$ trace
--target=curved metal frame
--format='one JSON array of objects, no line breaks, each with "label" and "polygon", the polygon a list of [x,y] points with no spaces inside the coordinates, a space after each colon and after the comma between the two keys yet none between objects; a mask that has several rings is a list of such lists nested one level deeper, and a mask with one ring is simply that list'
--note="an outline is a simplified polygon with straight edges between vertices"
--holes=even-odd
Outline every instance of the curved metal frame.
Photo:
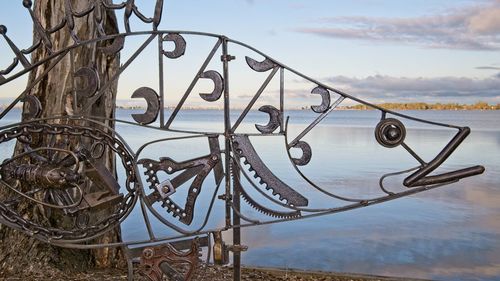
[{"label": "curved metal frame", "polygon": [[[438,175],[429,175],[446,160],[469,134],[469,128],[425,120],[383,108],[355,97],[307,76],[246,44],[217,34],[191,31],[169,30],[158,30],[163,8],[163,0],[157,0],[153,17],[147,18],[131,0],[118,4],[108,4],[101,0],[96,1],[83,11],[74,11],[70,1],[66,0],[65,17],[59,24],[51,28],[43,28],[31,9],[31,1],[26,0],[22,3],[28,10],[33,21],[38,38],[32,46],[21,50],[9,39],[5,25],[0,27],[0,35],[4,37],[15,56],[12,63],[0,72],[0,86],[11,82],[43,65],[48,66],[9,106],[0,112],[0,120],[21,101],[30,103],[37,110],[30,113],[31,120],[0,127],[0,131],[25,124],[43,124],[48,127],[55,119],[79,120],[101,126],[106,130],[110,139],[118,140],[130,155],[134,173],[139,177],[139,161],[153,165],[153,161],[138,158],[146,147],[153,144],[186,139],[207,138],[212,154],[180,163],[168,158],[160,158],[159,165],[165,165],[167,174],[174,173],[170,165],[175,164],[180,175],[161,183],[151,184],[152,192],[148,194],[139,179],[132,190],[127,185],[127,192],[138,192],[124,214],[110,226],[118,225],[128,216],[138,200],[150,239],[103,244],[82,244],[104,233],[112,227],[90,236],[72,239],[39,235],[3,214],[14,211],[0,202],[0,223],[21,230],[45,242],[62,247],[85,249],[94,248],[148,245],[234,229],[235,258],[235,280],[239,269],[240,228],[306,218],[346,211],[392,200],[431,189],[457,181],[463,178],[481,174],[485,169],[480,165]],[[376,128],[377,141],[387,147],[401,146],[420,164],[416,167],[401,171],[391,172],[380,177],[379,188],[387,195],[365,199],[340,196],[317,185],[302,172],[300,167],[308,164],[312,156],[312,148],[302,139],[317,126],[346,99],[362,104],[380,112],[382,121],[395,120],[390,126],[400,126],[393,130]],[[84,45],[113,41],[110,45],[100,47],[108,54],[115,55],[123,48],[127,38],[132,36],[146,36],[145,41],[122,65],[106,84],[100,85],[95,68],[74,70],[73,77],[87,77],[89,85],[86,89],[74,89],[74,101],[80,95],[87,97],[87,102],[79,108],[75,101],[73,115],[37,118],[41,105],[30,92],[64,57]],[[159,93],[149,87],[138,88],[132,97],[145,99],[148,105],[145,113],[132,115],[135,122],[110,118],[86,116],[85,113],[156,38],[158,42]],[[239,147],[236,139],[251,136],[278,136],[284,139],[288,157],[294,169],[313,189],[331,198],[349,203],[342,206],[326,208],[310,208],[306,199],[296,206],[291,202],[291,195],[298,193],[274,175],[256,153],[250,140]],[[188,43],[183,36],[200,36],[217,40],[168,119],[164,111],[165,101],[163,59],[176,59],[183,56]],[[170,202],[169,196],[181,185],[193,177],[196,184],[191,184],[187,200],[191,200],[193,205],[208,173],[213,173],[216,181],[202,224],[193,230],[178,226],[156,210],[150,197],[160,202]],[[224,130],[220,132],[209,132],[177,129],[172,126],[187,99],[200,79],[210,79],[214,82],[213,92],[198,94],[207,102],[213,102],[222,98],[224,103]],[[236,58],[228,53],[229,46],[239,46],[265,59],[260,62],[248,56],[244,59],[252,71],[270,73],[234,123],[230,119],[229,63]],[[286,97],[284,83],[285,71],[316,85],[310,93],[321,96],[322,103],[310,107],[319,116],[289,142],[288,117],[284,118]],[[404,124],[395,117],[459,131],[433,160],[426,162],[404,142],[404,136],[386,146],[380,139],[392,138],[405,131]],[[280,81],[280,108],[268,104],[258,109],[270,117],[267,125],[254,124],[259,133],[239,133],[238,128],[268,85],[278,72]],[[134,153],[123,138],[112,128],[106,125],[105,121],[110,121],[173,133],[188,134],[184,136],[162,138],[145,143]],[[107,35],[102,28],[102,16],[107,10],[123,10],[126,33]],[[74,31],[74,19],[92,14],[99,30],[99,39],[81,40]],[[224,192],[218,198],[225,202],[225,225],[207,229],[207,224],[211,216],[213,207],[224,179]],[[64,28],[68,28],[75,44],[60,50],[53,50],[49,35]],[[268,202],[292,212],[288,213],[268,208],[251,198],[242,185],[240,174]],[[395,192],[387,190],[383,184],[384,178],[412,172],[401,184],[412,189]],[[251,206],[274,219],[262,220],[251,218],[240,210],[240,197],[246,199]],[[162,224],[179,234],[157,238],[150,221],[149,213],[153,214]],[[153,31],[131,32],[129,20],[132,15],[147,23],[152,23]],[[30,63],[25,56],[42,47],[46,48],[50,55],[42,60]],[[47,207],[66,209],[74,205],[54,206],[30,197],[40,188],[25,192],[14,190],[22,196]],[[273,196],[256,184],[245,169],[242,160],[248,165],[266,188],[272,190]],[[220,52],[222,73],[206,68]],[[59,150],[46,146],[6,160],[12,162],[29,153],[33,154],[44,149]],[[303,154],[300,159],[292,157],[290,150],[295,147],[302,150]],[[175,47],[172,51],[164,50],[163,44],[168,41],[173,42]],[[152,179],[157,181],[156,170],[148,170]],[[78,162],[82,161],[71,151],[66,151]],[[24,68],[18,72],[11,74],[20,63]],[[219,149],[219,138],[224,139],[224,149]],[[159,117],[160,126],[152,125]],[[246,156],[242,150],[256,154]],[[8,138],[0,135],[0,143]],[[205,166],[197,164],[201,158]],[[338,96],[332,104],[332,95]],[[81,191],[80,202],[84,195]]]}]

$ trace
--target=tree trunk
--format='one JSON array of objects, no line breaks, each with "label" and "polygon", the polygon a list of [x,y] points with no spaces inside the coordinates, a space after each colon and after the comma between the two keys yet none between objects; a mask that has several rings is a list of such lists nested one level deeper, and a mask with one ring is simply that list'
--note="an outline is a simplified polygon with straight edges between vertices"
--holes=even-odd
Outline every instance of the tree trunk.
[{"label": "tree trunk", "polygon": [[[15,274],[37,274],[63,271],[86,270],[92,267],[109,267],[123,264],[123,256],[118,249],[84,250],[71,250],[54,247],[29,237],[24,234],[0,225],[0,276],[7,276]],[[102,50],[103,42],[84,45],[72,50],[31,90],[30,94],[35,96],[41,101],[42,107],[41,117],[72,114],[74,90],[85,87],[85,81],[78,79],[74,80],[73,75],[80,67],[91,67],[96,69],[102,85],[112,78],[119,67],[119,54],[113,55],[105,54]],[[55,26],[63,20],[65,15],[65,0],[37,0],[34,5],[33,10],[41,25],[47,29]],[[92,105],[87,114],[96,117],[114,118],[117,81]],[[98,38],[97,25],[92,13],[81,18],[75,18],[75,26],[73,30],[81,41]],[[50,35],[52,45],[52,51],[60,50],[74,44],[67,25],[60,30]],[[117,21],[114,12],[107,11],[103,18],[104,32],[109,35],[118,33]],[[120,241],[120,230],[117,228],[100,237],[96,243],[104,243]],[[42,45],[33,52],[31,57],[32,63],[39,61],[50,55],[48,48]],[[95,0],[71,0],[73,11],[83,11]],[[108,170],[114,172],[115,158],[111,151],[107,151],[103,159]],[[33,70],[30,74],[28,85],[33,81],[49,66],[50,62]],[[24,207],[24,218],[36,219],[36,208],[32,204]],[[112,121],[105,121],[106,126],[114,127]],[[5,191],[0,190],[0,198],[5,195]],[[25,104],[24,111],[29,110]],[[38,40],[36,34],[33,40]],[[79,107],[81,101],[76,101]],[[19,153],[18,146],[16,153]]]}]

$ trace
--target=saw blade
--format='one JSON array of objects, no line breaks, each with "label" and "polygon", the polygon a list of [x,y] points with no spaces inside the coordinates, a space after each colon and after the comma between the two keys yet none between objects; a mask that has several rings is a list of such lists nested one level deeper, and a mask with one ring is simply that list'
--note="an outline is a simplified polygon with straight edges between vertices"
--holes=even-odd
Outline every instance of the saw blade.
[{"label": "saw blade", "polygon": [[308,206],[308,199],[306,198],[275,176],[263,162],[255,150],[247,135],[234,135],[232,139],[233,148],[237,155],[244,158],[244,163],[250,165],[249,171],[255,171],[255,178],[260,177],[260,184],[265,184],[267,190],[271,189],[273,195],[278,195],[281,201],[286,200],[286,204],[292,206]]},{"label": "saw blade", "polygon": [[301,217],[301,211],[288,211],[290,212],[274,210],[266,207],[262,205],[249,196],[242,186],[238,178],[234,174],[232,174],[234,187],[240,192],[240,194],[242,197],[248,204],[259,212],[272,217],[278,218],[289,219],[293,219]]}]

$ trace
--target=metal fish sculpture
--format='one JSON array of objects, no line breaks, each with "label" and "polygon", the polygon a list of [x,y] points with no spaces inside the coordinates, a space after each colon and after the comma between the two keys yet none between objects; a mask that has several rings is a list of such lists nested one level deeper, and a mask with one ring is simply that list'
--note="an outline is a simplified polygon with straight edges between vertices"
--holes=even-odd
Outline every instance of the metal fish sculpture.
[{"label": "metal fish sculpture", "polygon": [[[0,33],[13,53],[13,62],[0,72],[0,88],[33,71],[39,75],[11,104],[0,112],[0,122],[20,101],[26,105],[22,121],[0,126],[0,144],[19,148],[21,152],[12,157],[12,151],[2,150],[0,157],[0,186],[9,196],[0,200],[0,223],[23,232],[37,239],[57,246],[74,248],[127,247],[127,258],[139,257],[141,271],[152,280],[160,280],[165,273],[175,280],[190,279],[199,262],[201,247],[213,247],[214,263],[228,263],[228,252],[233,251],[236,257],[247,248],[240,243],[240,228],[300,219],[351,210],[388,201],[457,182],[462,179],[483,173],[485,167],[475,166],[437,173],[437,169],[450,157],[470,133],[470,128],[420,119],[374,105],[309,77],[293,69],[250,46],[222,35],[198,32],[158,31],[164,1],[157,0],[153,18],[149,18],[142,14],[132,0],[117,5],[95,0],[85,11],[75,12],[68,0],[64,20],[53,28],[43,28],[31,10],[31,1],[22,1],[34,23],[36,38],[34,45],[26,49],[19,49],[8,35],[6,26],[0,26]],[[360,103],[379,112],[378,124],[374,128],[373,141],[387,148],[402,147],[418,164],[414,167],[380,175],[380,195],[370,198],[352,198],[333,193],[308,178],[302,168],[310,163],[314,156],[314,148],[303,138],[343,103],[348,101]],[[117,55],[131,37],[147,36],[142,44],[105,84],[98,79],[98,65],[93,64],[70,73],[74,79],[82,79],[87,87],[75,89],[76,105],[63,116],[42,116],[43,105],[30,91],[71,51],[98,42],[113,42],[102,50],[110,56]],[[158,58],[159,88],[139,87],[130,98],[145,99],[147,107],[143,113],[133,113],[132,120],[101,119],[86,115],[87,111],[154,40],[158,43],[155,51]],[[215,42],[183,95],[171,112],[164,110],[166,95],[163,66],[167,61],[183,58],[189,45],[189,38],[209,38]],[[206,103],[223,102],[223,130],[210,132],[175,128],[174,123],[201,80],[211,81],[212,91],[197,94]],[[317,117],[298,134],[292,135],[288,128],[289,117],[285,116],[285,106],[288,96],[284,81],[286,74],[293,74],[315,85],[308,94],[321,98],[320,104],[306,104]],[[238,59],[228,51],[234,47],[242,48],[249,54],[243,58],[249,71],[268,74],[266,78],[236,119],[232,116],[229,66]],[[406,142],[407,130],[405,122],[415,122],[455,131],[455,135],[431,160],[425,160]],[[253,138],[281,137],[291,165],[309,186],[296,186],[279,178],[256,150]],[[108,244],[87,244],[91,240],[100,236],[124,221],[136,205],[140,206],[149,239]],[[177,159],[166,151],[158,151],[155,158],[143,156],[144,151],[154,146],[193,139],[206,140],[208,153],[189,159]],[[268,124],[254,124],[256,131],[242,132],[241,125],[275,76],[280,80],[278,107],[268,104],[258,108],[259,114],[268,115]],[[116,130],[108,126],[105,120],[137,127],[137,131],[156,129],[163,133],[183,134],[179,136],[149,139],[134,151]],[[103,32],[102,18],[106,10],[124,10],[125,33],[108,35]],[[74,33],[74,19],[91,14],[99,29],[99,39],[83,40]],[[39,206],[49,215],[56,213],[64,218],[65,224],[55,224],[48,220],[35,220],[23,218],[20,205],[24,202]],[[74,45],[55,51],[49,35],[67,27],[74,41]],[[303,192],[304,188],[317,192],[338,204],[333,207],[311,208],[311,199]],[[216,200],[223,200],[224,223],[208,228]],[[146,23],[153,23],[153,30],[148,32],[132,32],[129,21],[133,14]],[[122,171],[120,177],[103,165],[104,151],[112,151],[116,157],[116,166]],[[387,176],[404,175],[399,192],[388,190],[382,183]],[[158,237],[151,224],[151,214],[172,232],[164,237]],[[40,61],[29,62],[27,56],[38,48],[47,48],[49,56]],[[256,219],[241,210],[240,197],[264,216]],[[225,245],[220,233],[233,229],[235,237],[232,245]],[[104,217],[92,220],[88,214],[103,209],[112,210]],[[171,264],[185,263],[191,269],[183,275]],[[208,204],[201,208],[197,204],[203,191]],[[293,148],[301,151],[300,157],[291,156]],[[166,47],[166,42],[173,43],[173,50]],[[262,57],[261,61],[254,59],[256,55]]]}]

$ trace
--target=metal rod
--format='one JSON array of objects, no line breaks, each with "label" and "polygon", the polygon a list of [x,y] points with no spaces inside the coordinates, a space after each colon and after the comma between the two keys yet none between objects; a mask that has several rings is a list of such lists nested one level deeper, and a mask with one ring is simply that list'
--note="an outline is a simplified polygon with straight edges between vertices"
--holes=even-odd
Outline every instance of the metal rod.
[{"label": "metal rod", "polygon": [[225,172],[226,176],[225,181],[225,199],[226,203],[225,207],[225,219],[226,227],[229,227],[231,224],[230,217],[231,219],[231,180],[229,175],[231,167],[231,153],[230,155],[231,147],[231,143],[230,136],[231,132],[230,119],[230,110],[229,89],[228,76],[229,76],[227,56],[228,55],[227,44],[227,39],[222,37],[222,51],[223,53],[221,57],[223,64],[224,90],[224,126],[225,148]]},{"label": "metal rod", "polygon": [[[231,176],[227,176],[233,169],[231,154],[231,136],[232,132],[230,118],[230,102],[229,79],[229,62],[232,58],[228,53],[228,42],[225,36],[222,40],[222,51],[223,53],[221,58],[223,63],[224,89],[224,114],[225,120],[224,124],[225,132],[225,154],[226,192],[225,196],[226,202],[226,226],[230,228],[231,224],[232,199],[231,192]],[[241,281],[241,256],[239,251],[233,251],[233,281]],[[233,245],[239,245],[241,238],[239,228],[237,229],[233,229]],[[239,225],[239,217],[233,213],[233,223],[237,220]],[[238,197],[238,206],[239,204],[239,195]]]},{"label": "metal rod", "polygon": [[[282,66],[280,69],[280,111],[281,119],[279,120],[284,120],[284,86],[285,88],[284,81],[284,69]],[[284,125],[282,121],[280,124],[280,133],[283,133],[284,131]]]},{"label": "metal rod", "polygon": [[236,44],[249,49],[265,57],[270,59],[274,62],[287,70],[308,81],[318,85],[334,92],[340,95],[362,104],[363,104],[372,108],[377,109],[390,114],[411,120],[415,121],[443,127],[454,128],[458,129],[462,127],[459,126],[431,121],[418,118],[410,116],[380,107],[380,106],[370,103],[355,97],[337,89],[327,85],[315,79],[311,78],[300,72],[268,56],[262,52],[253,47],[249,45],[233,39],[228,39],[229,42]]},{"label": "metal rod", "polygon": [[4,38],[9,46],[21,63],[25,69],[32,67],[30,63],[18,48],[10,39],[6,34],[6,32],[5,32],[1,34]]},{"label": "metal rod", "polygon": [[160,103],[160,127],[162,127],[164,123],[164,76],[163,55],[163,41],[161,33],[158,37],[158,46],[159,66],[159,83]]},{"label": "metal rod", "polygon": [[402,142],[401,145],[401,146],[407,150],[410,155],[411,155],[422,165],[426,165],[427,163],[410,148],[406,143]]},{"label": "metal rod", "polygon": [[344,96],[341,96],[334,102],[328,111],[323,113],[316,119],[305,129],[289,144],[289,146],[293,146],[299,141],[308,133],[318,124],[342,102],[345,98]]},{"label": "metal rod", "polygon": [[87,101],[87,105],[82,109],[82,113],[88,110],[103,94],[108,88],[112,86],[119,77],[128,67],[142,52],[152,41],[157,35],[158,34],[151,34],[148,38],[139,48],[120,68],[111,79],[109,79],[105,85],[92,97]]},{"label": "metal rod", "polygon": [[[240,191],[238,188],[234,188],[233,184],[233,205],[232,203],[233,211],[233,225],[240,225],[241,223],[239,214],[240,212]],[[237,281],[241,280],[241,252],[237,250],[242,247],[236,247],[233,253],[233,268],[234,280]],[[240,246],[241,244],[241,231],[240,227],[233,227],[233,244]],[[232,170],[234,174],[239,174],[239,170],[237,166],[232,164],[231,160]],[[233,177],[233,180],[239,180],[239,176],[237,177]]]},{"label": "metal rod", "polygon": [[145,204],[143,200],[140,200],[140,204],[141,210],[143,217],[147,230],[149,237],[150,240],[155,240],[156,238],[151,224],[150,221]]},{"label": "metal rod", "polygon": [[221,39],[219,39],[207,57],[194,78],[183,96],[172,113],[170,117],[165,126],[167,128],[169,128],[179,111],[181,109],[187,98],[190,94],[192,90],[195,86],[201,75],[203,73],[215,54],[221,44]]},{"label": "metal rod", "polygon": [[2,119],[18,102],[24,98],[26,94],[30,92],[35,85],[45,78],[48,73],[49,72],[62,60],[69,51],[69,50],[68,50],[60,54],[59,55],[51,65],[38,77],[28,86],[27,87],[15,100],[0,113],[0,119]]},{"label": "metal rod", "polygon": [[250,102],[246,107],[237,120],[230,131],[234,132],[251,109],[262,93],[265,89],[276,73],[279,67],[275,67],[255,94]]},{"label": "metal rod", "polygon": [[[322,212],[308,214],[294,219],[295,220],[300,220],[308,218],[322,216],[334,213],[343,212],[372,205],[378,204],[425,191],[443,186],[443,183],[430,186],[423,186],[392,194],[394,195],[387,195],[370,202],[358,203],[346,205],[341,207],[328,209]],[[81,249],[111,248],[116,247],[136,245],[149,245],[161,242],[170,241],[177,239],[186,237],[186,235],[179,235],[154,239],[156,240],[140,240],[125,242],[118,242],[106,244],[87,244],[65,243],[59,243],[59,241],[50,241],[55,245],[66,248]],[[290,219],[278,219],[274,220],[259,222],[258,225],[268,225],[288,221]],[[209,229],[195,234],[199,235],[206,234],[222,230],[228,230],[224,228],[218,228],[214,229]],[[16,228],[16,224],[12,223],[0,218],[1,223],[13,228]],[[232,226],[241,228],[255,226],[255,223],[249,223],[247,224],[236,225]]]}]

